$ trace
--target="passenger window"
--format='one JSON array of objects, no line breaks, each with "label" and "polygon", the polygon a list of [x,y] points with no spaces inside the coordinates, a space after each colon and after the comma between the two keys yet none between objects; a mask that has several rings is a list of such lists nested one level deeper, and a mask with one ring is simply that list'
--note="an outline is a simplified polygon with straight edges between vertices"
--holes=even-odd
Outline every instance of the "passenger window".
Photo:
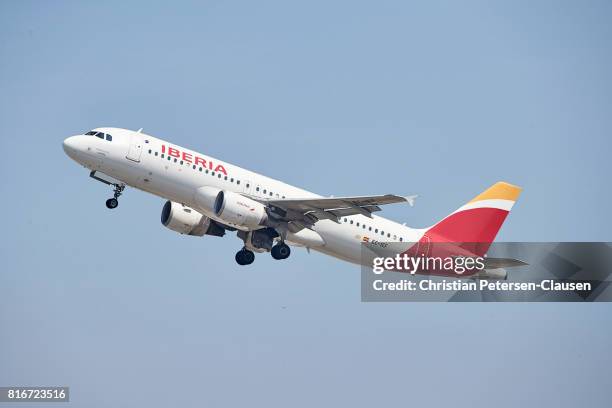
[{"label": "passenger window", "polygon": [[194,165],[191,167],[195,170],[196,169],[196,165]]},{"label": "passenger window", "polygon": [[403,241],[403,237],[399,237],[401,238],[398,240]]},{"label": "passenger window", "polygon": [[183,165],[183,161],[181,159],[180,164],[181,165]]},{"label": "passenger window", "polygon": [[366,229],[366,225],[364,223],[363,226],[362,226],[364,230]]},{"label": "passenger window", "polygon": [[260,189],[259,187],[258,187],[256,187],[256,191],[258,191],[259,193]]},{"label": "passenger window", "polygon": [[353,224],[353,220],[350,220],[350,224]]},{"label": "passenger window", "polygon": [[359,227],[360,225],[359,221],[358,223],[357,221],[356,226]]},{"label": "passenger window", "polygon": [[177,158],[174,158],[174,162],[176,163],[177,162]]},{"label": "passenger window", "polygon": [[271,192],[268,194],[271,196],[273,196],[273,193]]},{"label": "passenger window", "polygon": [[153,154],[156,156],[158,156],[158,152],[157,151]]},{"label": "passenger window", "polygon": [[199,171],[202,172],[203,170],[203,168],[201,167],[199,167]]},{"label": "passenger window", "polygon": [[378,233],[378,229],[375,229],[375,233]]},{"label": "passenger window", "polygon": [[219,173],[218,176],[219,179],[221,179],[221,173]]},{"label": "passenger window", "polygon": [[370,225],[369,230],[370,231],[372,231],[372,227]]},{"label": "passenger window", "polygon": [[151,148],[150,150],[149,148],[148,153],[151,154],[152,152]]},{"label": "passenger window", "polygon": [[232,184],[234,182],[234,178],[231,178],[230,182],[231,180]]},{"label": "passenger window", "polygon": [[391,236],[391,234],[389,233],[387,233],[387,237],[390,238]]},{"label": "passenger window", "polygon": [[240,180],[237,180],[237,184],[239,185],[240,184]]},{"label": "passenger window", "polygon": [[213,172],[211,172],[211,176],[213,176],[214,178],[215,173]]},{"label": "passenger window", "polygon": [[[248,184],[247,182],[246,187],[249,188],[250,186],[249,182]],[[239,180],[238,183],[239,185]]]},{"label": "passenger window", "polygon": [[227,181],[228,179],[227,175],[226,177],[225,175],[224,180]]},{"label": "passenger window", "polygon": [[266,194],[267,192],[267,191],[265,188],[263,191],[263,194]]},{"label": "passenger window", "polygon": [[[170,161],[171,160],[171,156],[167,156],[167,160]],[[175,158],[175,160],[176,160],[176,159]]]}]

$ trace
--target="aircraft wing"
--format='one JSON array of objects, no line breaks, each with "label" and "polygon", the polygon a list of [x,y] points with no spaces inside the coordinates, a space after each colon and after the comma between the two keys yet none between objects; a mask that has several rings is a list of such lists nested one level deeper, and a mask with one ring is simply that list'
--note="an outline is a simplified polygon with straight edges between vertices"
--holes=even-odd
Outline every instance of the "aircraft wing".
[{"label": "aircraft wing", "polygon": [[258,200],[268,206],[273,213],[279,218],[289,222],[294,229],[298,230],[313,224],[319,220],[327,219],[338,222],[340,217],[355,215],[360,214],[371,218],[371,213],[381,210],[380,206],[389,204],[406,202],[413,207],[416,195],[404,197],[390,194],[384,195],[345,197],[315,198],[293,199],[282,199]]}]

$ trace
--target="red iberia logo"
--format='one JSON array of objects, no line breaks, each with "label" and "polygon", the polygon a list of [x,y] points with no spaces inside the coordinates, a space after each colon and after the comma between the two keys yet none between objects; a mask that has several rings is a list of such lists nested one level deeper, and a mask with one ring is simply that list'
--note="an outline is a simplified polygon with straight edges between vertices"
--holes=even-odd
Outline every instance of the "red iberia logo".
[{"label": "red iberia logo", "polygon": [[162,144],[161,150],[162,154],[167,153],[168,156],[174,157],[182,160],[188,163],[194,164],[202,167],[207,168],[212,171],[222,173],[227,176],[227,172],[223,165],[213,163],[213,161],[209,159],[208,161],[198,156],[180,150],[176,148],[171,147],[167,147]]}]

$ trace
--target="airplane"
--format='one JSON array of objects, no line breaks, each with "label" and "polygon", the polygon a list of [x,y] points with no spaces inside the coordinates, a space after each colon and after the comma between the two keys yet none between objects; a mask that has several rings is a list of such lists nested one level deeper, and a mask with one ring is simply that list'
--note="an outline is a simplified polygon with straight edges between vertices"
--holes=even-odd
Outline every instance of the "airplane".
[{"label": "airplane", "polygon": [[[64,139],[62,148],[69,157],[89,170],[91,177],[112,187],[114,195],[105,202],[109,209],[115,209],[127,185],[166,199],[160,219],[164,226],[178,233],[194,236],[208,235],[222,237],[229,231],[235,231],[244,244],[234,257],[239,266],[253,263],[256,253],[270,252],[273,259],[280,260],[290,257],[290,246],[303,247],[356,264],[364,264],[364,250],[371,256],[389,255],[414,251],[426,255],[433,250],[433,244],[440,242],[479,243],[469,249],[473,253],[482,257],[493,241],[521,191],[520,187],[499,181],[430,228],[412,228],[373,214],[381,210],[381,206],[396,203],[414,205],[415,195],[403,196],[393,194],[345,197],[324,197],[144,133],[120,128],[102,127]],[[505,265],[497,259],[496,267]]]}]

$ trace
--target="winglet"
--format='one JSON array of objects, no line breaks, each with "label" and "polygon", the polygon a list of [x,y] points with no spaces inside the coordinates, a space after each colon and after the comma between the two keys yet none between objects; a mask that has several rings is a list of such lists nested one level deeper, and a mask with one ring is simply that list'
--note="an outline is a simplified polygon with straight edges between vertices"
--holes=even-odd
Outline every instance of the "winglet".
[{"label": "winglet", "polygon": [[415,199],[419,196],[417,195],[413,195],[409,196],[406,196],[404,197],[405,199],[411,207],[413,207],[415,203]]}]

